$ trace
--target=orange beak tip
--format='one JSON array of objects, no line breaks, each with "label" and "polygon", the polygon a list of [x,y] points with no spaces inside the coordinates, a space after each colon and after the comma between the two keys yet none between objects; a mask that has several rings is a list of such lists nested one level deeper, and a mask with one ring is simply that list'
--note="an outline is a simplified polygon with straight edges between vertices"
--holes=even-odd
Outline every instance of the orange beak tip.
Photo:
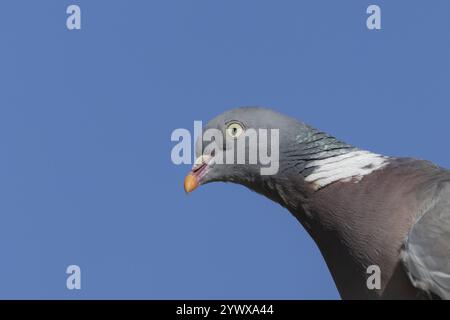
[{"label": "orange beak tip", "polygon": [[185,177],[184,182],[184,189],[186,193],[190,193],[191,192],[197,188],[199,184],[197,179],[194,175],[190,174],[189,174]]}]

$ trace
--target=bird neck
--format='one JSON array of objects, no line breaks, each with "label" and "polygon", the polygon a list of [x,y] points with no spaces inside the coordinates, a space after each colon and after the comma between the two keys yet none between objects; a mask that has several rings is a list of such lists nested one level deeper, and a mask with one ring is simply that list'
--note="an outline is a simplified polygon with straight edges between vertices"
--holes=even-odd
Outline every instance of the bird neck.
[{"label": "bird neck", "polygon": [[281,175],[297,180],[297,176],[302,179],[301,183],[311,187],[315,190],[318,190],[336,182],[362,179],[362,177],[382,168],[389,162],[389,158],[384,156],[360,149],[341,141],[330,135],[305,125],[299,129],[300,134],[288,142],[280,156],[280,165]]}]

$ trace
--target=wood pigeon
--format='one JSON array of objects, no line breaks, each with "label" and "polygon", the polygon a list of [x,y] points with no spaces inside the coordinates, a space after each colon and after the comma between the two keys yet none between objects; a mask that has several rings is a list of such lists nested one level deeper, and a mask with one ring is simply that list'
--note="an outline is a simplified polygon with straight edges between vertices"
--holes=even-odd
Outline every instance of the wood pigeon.
[{"label": "wood pigeon", "polygon": [[[405,158],[388,157],[356,148],[306,124],[268,109],[256,107],[244,107],[227,111],[209,122],[204,128],[203,132],[213,129],[221,134],[223,139],[211,139],[206,143],[204,135],[198,139],[196,146],[197,161],[185,179],[184,187],[186,192],[192,192],[197,186],[216,181],[237,183],[265,196],[289,210],[298,220],[317,244],[331,273],[342,299],[450,299],[450,172],[427,161]],[[263,175],[259,169],[262,165],[259,160],[255,163],[233,163],[218,160],[224,153],[230,151],[240,139],[248,139],[245,133],[251,129],[278,130],[278,169],[275,174]],[[369,266],[377,266],[380,271],[380,287],[368,287]],[[212,152],[205,151],[213,145]]]}]

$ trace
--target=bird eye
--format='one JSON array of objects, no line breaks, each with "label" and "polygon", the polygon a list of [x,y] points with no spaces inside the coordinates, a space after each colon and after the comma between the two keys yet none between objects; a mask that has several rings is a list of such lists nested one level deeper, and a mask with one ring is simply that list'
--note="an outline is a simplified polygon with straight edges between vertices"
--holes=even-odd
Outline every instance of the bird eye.
[{"label": "bird eye", "polygon": [[228,125],[226,130],[228,135],[233,138],[237,138],[243,133],[244,129],[242,125],[236,122],[233,122]]}]

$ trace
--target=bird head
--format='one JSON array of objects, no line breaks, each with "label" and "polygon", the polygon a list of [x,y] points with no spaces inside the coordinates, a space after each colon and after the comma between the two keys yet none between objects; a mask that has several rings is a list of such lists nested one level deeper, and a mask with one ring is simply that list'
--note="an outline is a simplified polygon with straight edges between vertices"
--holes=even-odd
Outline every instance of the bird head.
[{"label": "bird head", "polygon": [[265,185],[273,185],[277,180],[282,178],[282,171],[290,163],[288,157],[289,152],[297,150],[302,141],[307,141],[316,131],[307,125],[269,109],[254,107],[242,107],[224,112],[212,120],[204,126],[202,136],[196,141],[196,160],[191,170],[184,180],[184,188],[187,193],[191,192],[199,186],[208,183],[216,181],[239,183],[255,190]]}]

